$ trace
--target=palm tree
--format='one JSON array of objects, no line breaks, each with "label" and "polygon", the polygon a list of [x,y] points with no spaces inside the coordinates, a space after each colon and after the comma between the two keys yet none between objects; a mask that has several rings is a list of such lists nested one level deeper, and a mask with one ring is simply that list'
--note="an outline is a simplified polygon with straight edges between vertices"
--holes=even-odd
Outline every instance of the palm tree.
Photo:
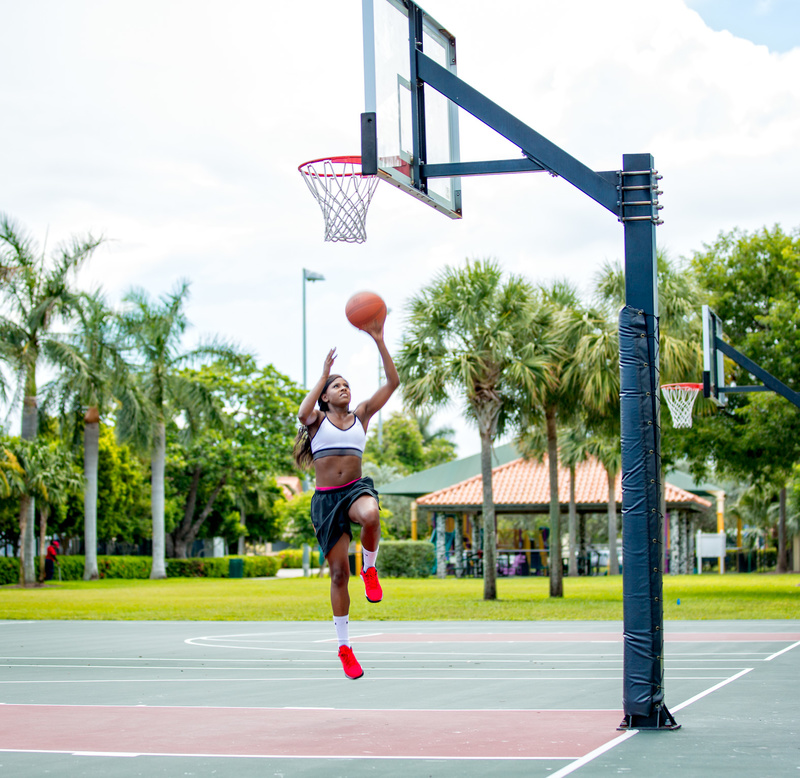
[{"label": "palm tree", "polygon": [[[38,423],[37,370],[42,360],[52,361],[52,328],[58,319],[70,319],[77,297],[72,284],[75,272],[102,242],[102,238],[74,238],[56,248],[50,260],[25,231],[4,214],[0,214],[0,267],[8,269],[1,288],[3,313],[0,317],[0,341],[3,357],[21,377],[23,389],[21,437],[28,441],[36,439]],[[28,567],[33,568],[34,545],[32,533],[35,505],[32,498],[27,504],[26,534],[21,537],[22,554]]]},{"label": "palm tree", "polygon": [[47,503],[49,497],[47,487],[48,476],[47,467],[48,463],[44,451],[47,447],[46,443],[15,438],[11,440],[10,445],[14,459],[21,469],[11,483],[13,495],[19,498],[20,554],[20,562],[19,581],[21,586],[33,584],[35,579],[34,562],[33,554],[25,554],[25,537],[33,537],[33,526],[29,522],[34,511],[32,507],[37,497]]},{"label": "palm tree", "polygon": [[45,579],[45,567],[44,563],[48,520],[52,509],[64,505],[70,495],[79,492],[84,482],[75,465],[73,455],[57,443],[43,444],[39,448],[37,462],[46,489],[45,496],[39,499],[40,527],[40,542],[39,546],[40,562],[40,584]]},{"label": "palm tree", "polygon": [[539,387],[533,398],[532,418],[544,418],[548,458],[550,498],[549,522],[550,526],[550,597],[563,597],[563,572],[558,474],[559,439],[558,428],[559,423],[568,425],[579,418],[582,409],[581,390],[586,377],[577,359],[576,352],[581,339],[596,328],[597,313],[586,309],[581,302],[576,288],[567,281],[557,280],[549,288],[542,288],[542,312],[549,322],[553,366],[549,383]]},{"label": "palm tree", "polygon": [[234,362],[238,355],[234,348],[220,342],[214,342],[190,351],[182,351],[181,340],[189,324],[184,309],[189,293],[189,282],[181,281],[172,292],[162,296],[159,302],[153,302],[144,290],[134,289],[124,297],[130,308],[122,316],[122,327],[131,349],[135,349],[136,361],[132,368],[134,380],[130,381],[121,399],[121,408],[117,416],[117,427],[120,437],[148,447],[151,453],[152,552],[151,579],[165,578],[165,507],[164,484],[167,421],[183,412],[186,432],[193,433],[201,416],[221,426],[223,418],[212,391],[201,381],[181,369],[205,355]]},{"label": "palm tree", "polygon": [[496,527],[492,488],[492,446],[497,436],[519,425],[522,413],[539,387],[549,382],[551,366],[549,356],[539,342],[544,340],[543,322],[538,321],[533,288],[520,277],[513,276],[504,282],[502,270],[494,260],[468,261],[460,268],[447,267],[408,303],[408,326],[397,362],[406,404],[413,410],[429,410],[446,405],[454,396],[463,398],[468,418],[477,425],[480,437],[484,532],[484,599],[496,600]]},{"label": "palm tree", "polygon": [[617,474],[621,468],[620,427],[619,340],[617,323],[612,315],[604,316],[603,309],[595,311],[591,319],[591,325],[577,343],[573,362],[570,368],[578,377],[583,388],[578,394],[582,407],[581,415],[588,432],[587,448],[589,453],[595,456],[605,468],[608,481],[608,496],[609,574],[617,574],[619,570],[616,550],[617,528],[616,495],[615,487]]},{"label": "palm tree", "polygon": [[[701,337],[700,294],[694,275],[675,265],[664,250],[657,250],[657,265],[659,296],[659,364],[662,383],[666,383],[695,380],[702,370],[700,361],[701,355],[698,345]],[[625,303],[625,274],[620,262],[605,262],[595,278],[595,293],[598,305],[615,324],[618,311]]]},{"label": "palm tree", "polygon": [[21,485],[21,480],[24,476],[24,471],[17,457],[14,453],[5,443],[0,450],[0,496],[7,498],[15,494]]},{"label": "palm tree", "polygon": [[100,418],[109,410],[114,397],[114,388],[123,386],[126,366],[121,354],[116,317],[100,293],[80,295],[75,311],[78,325],[72,334],[63,338],[54,338],[52,345],[53,358],[61,368],[58,378],[46,387],[44,404],[57,403],[61,417],[71,420],[81,417],[83,422],[84,496],[84,535],[85,555],[84,580],[97,580],[99,576],[97,560],[97,486],[99,454]]}]

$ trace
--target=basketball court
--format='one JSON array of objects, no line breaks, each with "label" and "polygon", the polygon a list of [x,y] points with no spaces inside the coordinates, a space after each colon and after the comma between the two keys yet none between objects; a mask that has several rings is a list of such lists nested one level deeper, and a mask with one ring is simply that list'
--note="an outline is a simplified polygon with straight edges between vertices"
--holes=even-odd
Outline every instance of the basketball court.
[{"label": "basketball court", "polygon": [[800,621],[673,622],[666,626],[666,698],[682,729],[670,732],[621,730],[622,624],[610,622],[368,622],[352,624],[353,644],[366,676],[354,682],[343,676],[330,623],[222,622],[7,622],[0,624],[2,659],[0,719],[0,772],[10,775],[68,774],[72,776],[131,775],[469,775],[592,776],[618,773],[672,775],[679,766],[685,775],[795,775],[799,767]]}]

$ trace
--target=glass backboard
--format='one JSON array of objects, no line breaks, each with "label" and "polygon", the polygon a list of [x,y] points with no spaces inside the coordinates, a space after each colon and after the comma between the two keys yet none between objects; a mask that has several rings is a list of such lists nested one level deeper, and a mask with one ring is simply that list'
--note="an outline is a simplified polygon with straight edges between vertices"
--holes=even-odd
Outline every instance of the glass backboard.
[{"label": "glass backboard", "polygon": [[708,305],[702,305],[703,342],[703,391],[704,397],[709,398],[718,406],[726,406],[728,401],[727,394],[719,390],[726,388],[725,379],[724,354],[716,347],[716,338],[722,339],[723,335],[722,324],[718,316],[712,311]]},{"label": "glass backboard", "polygon": [[[375,114],[377,142],[378,176],[452,218],[461,218],[461,179],[456,176],[415,181],[414,168],[414,148],[420,149],[420,163],[447,163],[459,161],[458,107],[426,84],[423,89],[424,119],[415,123],[412,109],[411,58],[413,49],[410,44],[411,29],[409,8],[403,0],[362,0],[364,38],[365,112]],[[422,23],[421,50],[427,57],[456,75],[455,38],[416,5],[408,4],[421,13]]]}]

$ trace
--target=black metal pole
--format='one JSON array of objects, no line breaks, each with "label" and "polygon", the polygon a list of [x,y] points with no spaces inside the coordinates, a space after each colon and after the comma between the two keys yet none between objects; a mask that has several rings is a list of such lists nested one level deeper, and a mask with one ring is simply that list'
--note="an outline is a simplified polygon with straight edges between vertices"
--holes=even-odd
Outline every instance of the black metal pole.
[{"label": "black metal pole", "polygon": [[624,155],[620,184],[621,217],[625,233],[626,305],[620,313],[620,345],[623,553],[623,604],[624,630],[623,697],[624,716],[620,729],[673,729],[679,727],[664,704],[662,563],[663,555],[663,522],[660,510],[661,459],[660,452],[659,347],[657,270],[655,229],[658,221],[656,176],[651,154]]}]

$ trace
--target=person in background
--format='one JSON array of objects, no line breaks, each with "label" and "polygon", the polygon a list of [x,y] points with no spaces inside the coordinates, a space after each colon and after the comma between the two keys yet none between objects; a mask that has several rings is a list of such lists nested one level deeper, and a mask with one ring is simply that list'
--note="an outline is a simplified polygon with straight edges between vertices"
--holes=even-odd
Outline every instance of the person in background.
[{"label": "person in background", "polygon": [[45,561],[45,581],[53,580],[55,565],[60,548],[60,544],[58,540],[54,540],[47,546]]}]

